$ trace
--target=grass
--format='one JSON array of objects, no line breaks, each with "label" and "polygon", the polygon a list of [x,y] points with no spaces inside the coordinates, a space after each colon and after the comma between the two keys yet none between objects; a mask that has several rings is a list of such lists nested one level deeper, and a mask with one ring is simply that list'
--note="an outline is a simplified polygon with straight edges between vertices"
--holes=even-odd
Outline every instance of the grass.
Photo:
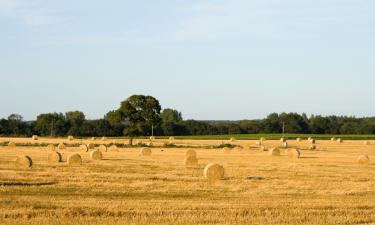
[{"label": "grass", "polygon": [[[35,146],[0,147],[0,225],[18,224],[39,225],[56,224],[93,225],[148,224],[162,225],[169,224],[203,225],[224,224],[268,224],[272,225],[287,224],[309,225],[342,224],[375,224],[375,162],[367,166],[359,166],[356,162],[358,155],[366,154],[375,159],[375,144],[365,146],[361,141],[347,141],[342,144],[328,141],[317,141],[317,151],[302,150],[301,159],[293,160],[287,157],[283,151],[281,157],[271,157],[255,148],[248,149],[256,144],[254,140],[239,142],[246,148],[241,152],[235,151],[230,154],[224,154],[216,149],[195,148],[199,159],[199,168],[194,170],[185,169],[182,163],[187,149],[172,146],[163,152],[163,143],[153,148],[153,154],[149,157],[139,156],[139,148],[119,148],[119,152],[103,152],[103,161],[91,161],[88,154],[76,147],[69,147],[62,151],[64,163],[48,164],[46,159],[48,154],[45,149]],[[222,164],[226,171],[225,179],[214,184],[209,184],[202,175],[203,167],[212,161]],[[32,170],[19,170],[14,167],[12,160],[19,154],[27,154],[33,158],[34,164]],[[83,158],[83,165],[78,167],[68,167],[65,162],[66,156],[73,153],[79,153]],[[186,146],[211,145],[217,144],[218,140],[181,140]],[[291,146],[297,146],[303,149],[310,144],[306,142],[289,141]],[[280,145],[280,141],[266,141],[266,146],[275,147]]]}]

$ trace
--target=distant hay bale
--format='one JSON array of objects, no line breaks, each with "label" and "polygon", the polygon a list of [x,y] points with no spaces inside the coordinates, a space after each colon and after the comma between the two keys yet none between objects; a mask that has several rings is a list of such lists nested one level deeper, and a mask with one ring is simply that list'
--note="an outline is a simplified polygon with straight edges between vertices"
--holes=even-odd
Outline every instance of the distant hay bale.
[{"label": "distant hay bale", "polygon": [[333,137],[332,136],[331,141],[336,141],[336,139],[337,138]]},{"label": "distant hay bale", "polygon": [[280,156],[280,150],[277,148],[272,148],[270,149],[269,150],[269,155],[272,156]]},{"label": "distant hay bale", "polygon": [[80,144],[80,149],[81,149],[86,152],[90,151],[89,150],[89,148],[86,144],[82,144],[81,146]]},{"label": "distant hay bale", "polygon": [[78,154],[72,154],[73,155],[69,155],[67,158],[67,164],[70,166],[80,166],[82,163],[82,157]]},{"label": "distant hay bale", "polygon": [[155,137],[153,136],[152,135],[149,139],[151,142],[155,140]]},{"label": "distant hay bale", "polygon": [[337,141],[339,143],[343,143],[343,140],[340,138],[338,138]]},{"label": "distant hay bale", "polygon": [[196,151],[191,149],[190,149],[186,151],[185,156],[186,157],[197,157]]},{"label": "distant hay bale", "polygon": [[309,149],[312,150],[316,150],[316,145],[312,144],[313,145],[310,145]]},{"label": "distant hay bale", "polygon": [[102,141],[106,141],[107,139],[107,138],[103,136],[101,139]]},{"label": "distant hay bale", "polygon": [[153,145],[153,142],[151,141],[149,142],[147,142],[146,145],[150,147],[154,146]]},{"label": "distant hay bale", "polygon": [[15,161],[15,166],[18,168],[22,169],[26,169],[31,168],[33,164],[32,160],[30,156],[25,155],[23,156],[18,156]]},{"label": "distant hay bale", "polygon": [[236,141],[237,140],[233,137],[231,137],[229,141],[232,143]]},{"label": "distant hay bale", "polygon": [[282,146],[284,148],[288,148],[289,144],[288,146],[288,142],[284,142]]},{"label": "distant hay bale", "polygon": [[286,139],[285,138],[281,138],[280,141],[282,142],[286,142]]},{"label": "distant hay bale", "polygon": [[224,147],[222,150],[223,153],[227,154],[231,153],[231,149],[227,147]]},{"label": "distant hay bale", "polygon": [[71,141],[75,140],[74,139],[74,137],[72,136],[68,136],[68,140]]},{"label": "distant hay bale", "polygon": [[94,149],[95,147],[95,145],[91,143],[90,143],[88,144],[87,145],[88,149]]},{"label": "distant hay bale", "polygon": [[364,145],[369,145],[370,144],[369,141],[364,141]]},{"label": "distant hay bale", "polygon": [[225,172],[224,167],[221,165],[213,163],[211,163],[206,166],[204,170],[204,177],[210,181],[211,182],[222,179],[224,178]]},{"label": "distant hay bale", "polygon": [[48,150],[51,151],[55,151],[56,149],[55,145],[53,144],[49,144],[47,147]]},{"label": "distant hay bale", "polygon": [[149,148],[142,148],[140,152],[140,155],[145,156],[151,156],[152,152],[153,151]]},{"label": "distant hay bale", "polygon": [[301,138],[297,138],[296,141],[299,142],[301,141]]},{"label": "distant hay bale", "polygon": [[38,135],[32,135],[32,140],[38,140]]},{"label": "distant hay bale", "polygon": [[185,157],[185,158],[183,162],[185,166],[185,167],[190,168],[194,168],[198,166],[198,159],[196,157],[192,156],[189,156]]},{"label": "distant hay bale", "polygon": [[268,148],[265,146],[260,146],[260,151],[268,151]]},{"label": "distant hay bale", "polygon": [[109,151],[114,152],[118,152],[119,151],[117,146],[113,144],[113,146],[112,144],[109,148]]},{"label": "distant hay bale", "polygon": [[311,139],[310,138],[309,143],[314,144],[316,143],[316,140],[315,139]]},{"label": "distant hay bale", "polygon": [[260,140],[261,142],[265,142],[267,140],[263,137],[261,137]]},{"label": "distant hay bale", "polygon": [[64,143],[59,143],[58,148],[58,149],[62,150],[67,148],[66,147]]},{"label": "distant hay bale", "polygon": [[102,160],[103,156],[101,151],[99,150],[93,150],[90,154],[90,158],[93,160]]},{"label": "distant hay bale", "polygon": [[96,139],[96,137],[91,137],[91,140],[95,141]]},{"label": "distant hay bale", "polygon": [[107,152],[107,150],[108,150],[106,145],[100,145],[99,148],[99,150],[103,152]]},{"label": "distant hay bale", "polygon": [[58,152],[53,152],[49,154],[48,157],[48,162],[53,163],[58,163],[62,161],[62,155]]},{"label": "distant hay bale", "polygon": [[7,146],[12,148],[16,147],[16,144],[14,142],[10,142],[7,144],[9,145]]},{"label": "distant hay bale", "polygon": [[262,145],[261,144],[261,141],[257,141],[254,143],[258,146]]},{"label": "distant hay bale", "polygon": [[290,149],[287,151],[287,155],[292,158],[300,158],[300,153],[299,149]]},{"label": "distant hay bale", "polygon": [[370,159],[369,156],[365,155],[361,155],[363,156],[359,156],[358,161],[359,164],[366,165],[370,163]]}]

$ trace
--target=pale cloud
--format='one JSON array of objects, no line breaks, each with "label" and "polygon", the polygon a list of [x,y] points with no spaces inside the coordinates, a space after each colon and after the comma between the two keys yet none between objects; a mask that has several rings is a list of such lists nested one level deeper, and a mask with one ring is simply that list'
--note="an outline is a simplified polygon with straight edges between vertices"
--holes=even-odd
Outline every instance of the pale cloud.
[{"label": "pale cloud", "polygon": [[61,20],[55,16],[52,11],[42,7],[42,3],[40,1],[30,0],[0,0],[0,17],[6,18],[14,20],[23,25],[30,26],[41,26],[55,24]]},{"label": "pale cloud", "polygon": [[366,0],[263,0],[225,0],[207,3],[198,3],[181,10],[190,14],[178,24],[172,35],[177,39],[182,40],[219,40],[256,38],[286,39],[304,37],[314,37],[317,33],[321,33],[321,29],[329,29],[337,25],[341,25],[347,23],[358,23],[374,21],[373,15],[374,3]]}]

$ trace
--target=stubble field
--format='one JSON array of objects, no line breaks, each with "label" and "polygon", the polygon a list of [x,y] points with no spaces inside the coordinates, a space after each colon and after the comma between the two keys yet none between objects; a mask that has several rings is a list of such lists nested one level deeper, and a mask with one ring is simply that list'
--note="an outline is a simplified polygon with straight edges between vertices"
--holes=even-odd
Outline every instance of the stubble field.
[{"label": "stubble field", "polygon": [[[139,156],[140,148],[121,148],[117,151],[103,152],[103,160],[97,161],[91,160],[88,152],[82,150],[77,146],[83,143],[108,144],[112,142],[123,144],[129,141],[120,139],[103,141],[55,139],[46,139],[40,138],[36,142],[26,138],[0,138],[0,142],[16,142],[17,147],[0,146],[0,224],[26,224],[30,225],[51,224],[91,225],[100,224],[238,224],[343,224],[375,224],[375,141],[366,146],[362,141],[345,141],[341,143],[329,141],[317,141],[315,150],[307,150],[310,145],[306,140],[299,142],[292,140],[288,141],[290,148],[297,147],[301,149],[301,156],[298,160],[286,156],[285,150],[281,148],[281,156],[269,156],[267,152],[260,150],[255,141],[236,141],[232,144],[242,146],[244,149],[236,149],[227,154],[223,153],[220,148],[211,148],[223,143],[217,140],[175,140],[176,147],[162,147],[168,140],[156,140],[150,156]],[[214,162],[223,165],[225,169],[225,179],[210,184],[203,176],[204,165]],[[63,163],[48,163],[47,156],[51,151],[46,147],[37,145],[44,143],[61,143],[69,144],[67,148],[59,151],[63,156]],[[183,163],[187,149],[194,149],[197,153],[199,164],[198,168],[186,169]],[[31,169],[20,169],[15,167],[14,160],[18,155],[29,155],[34,162]],[[71,167],[66,164],[66,157],[73,153],[79,153],[83,158],[83,165]],[[358,165],[357,158],[361,155],[368,155],[372,161],[369,165]],[[264,141],[266,147],[281,147],[281,141]],[[30,146],[19,146],[26,143]]]}]

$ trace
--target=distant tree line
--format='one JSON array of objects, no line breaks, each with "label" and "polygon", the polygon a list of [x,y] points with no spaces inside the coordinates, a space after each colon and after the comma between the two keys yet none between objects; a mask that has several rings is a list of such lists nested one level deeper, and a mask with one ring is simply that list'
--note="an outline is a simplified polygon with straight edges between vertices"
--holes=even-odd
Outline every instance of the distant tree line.
[{"label": "distant tree line", "polygon": [[211,121],[183,120],[182,114],[177,110],[169,108],[162,110],[159,101],[151,96],[133,95],[121,103],[118,109],[108,112],[102,119],[92,120],[87,120],[83,112],[77,111],[62,113],[47,113],[38,115],[36,121],[24,121],[21,115],[13,114],[7,118],[0,120],[0,136],[30,136],[34,134],[42,136],[65,136],[72,135],[77,137],[124,136],[130,137],[143,136],[167,136],[200,135],[241,134],[268,133],[282,133],[284,128],[285,133],[316,134],[375,134],[375,118],[361,118],[342,116],[312,116],[308,117],[306,114],[290,113],[272,113],[263,119],[257,120],[225,121],[226,122]]}]

